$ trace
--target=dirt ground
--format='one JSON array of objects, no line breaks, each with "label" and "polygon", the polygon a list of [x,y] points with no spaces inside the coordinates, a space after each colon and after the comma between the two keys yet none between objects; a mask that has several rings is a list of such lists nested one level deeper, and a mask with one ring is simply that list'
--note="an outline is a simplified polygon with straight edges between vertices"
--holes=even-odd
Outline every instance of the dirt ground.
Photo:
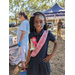
[{"label": "dirt ground", "polygon": [[[55,54],[51,59],[49,62],[50,62],[51,70],[51,75],[65,75],[65,28],[62,28],[61,31],[61,36],[58,36],[57,38],[57,30],[56,30],[53,32],[52,32],[55,36],[58,42],[58,46],[57,50]],[[20,71],[18,67],[19,64],[14,66],[13,66],[9,64],[9,75],[20,75]],[[17,27],[9,27],[9,34],[13,34],[15,38],[16,36],[15,32],[14,34],[13,31],[17,31]],[[54,44],[50,41],[48,47],[48,54],[50,54],[52,52]],[[54,27],[57,28],[57,26]]]}]

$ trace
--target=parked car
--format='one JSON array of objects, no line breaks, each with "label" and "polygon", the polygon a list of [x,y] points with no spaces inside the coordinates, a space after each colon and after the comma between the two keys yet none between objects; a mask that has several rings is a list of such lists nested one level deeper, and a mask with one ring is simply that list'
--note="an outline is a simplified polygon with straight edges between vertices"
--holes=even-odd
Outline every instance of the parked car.
[{"label": "parked car", "polygon": [[9,23],[9,27],[15,27],[16,26],[15,22],[13,23]]},{"label": "parked car", "polygon": [[62,28],[65,28],[65,21],[62,25]]},{"label": "parked car", "polygon": [[47,25],[50,27],[48,28],[53,28],[54,25],[53,22],[47,22]]}]

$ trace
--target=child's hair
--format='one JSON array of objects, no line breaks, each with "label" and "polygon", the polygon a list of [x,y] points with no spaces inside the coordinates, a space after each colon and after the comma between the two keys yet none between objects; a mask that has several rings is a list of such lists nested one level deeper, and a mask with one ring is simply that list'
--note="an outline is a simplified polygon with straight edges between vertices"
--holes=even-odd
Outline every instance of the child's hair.
[{"label": "child's hair", "polygon": [[28,19],[28,17],[25,12],[21,11],[20,11],[19,15],[23,16],[21,15],[23,15],[25,19],[29,20]]},{"label": "child's hair", "polygon": [[[36,15],[42,15],[44,17],[44,21],[46,21],[46,19],[45,15],[41,12],[35,12],[31,18],[30,19],[30,32],[33,32],[35,30],[34,23],[34,19]],[[46,22],[43,28],[45,30],[47,30],[47,25]]]}]

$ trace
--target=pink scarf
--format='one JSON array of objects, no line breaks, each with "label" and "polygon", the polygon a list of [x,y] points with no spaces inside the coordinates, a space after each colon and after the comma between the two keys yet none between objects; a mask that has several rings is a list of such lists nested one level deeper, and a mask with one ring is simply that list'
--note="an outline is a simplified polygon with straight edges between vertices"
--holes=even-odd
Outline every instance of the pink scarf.
[{"label": "pink scarf", "polygon": [[32,51],[31,56],[34,57],[37,55],[45,43],[48,33],[49,32],[45,30],[38,43],[35,50]]}]

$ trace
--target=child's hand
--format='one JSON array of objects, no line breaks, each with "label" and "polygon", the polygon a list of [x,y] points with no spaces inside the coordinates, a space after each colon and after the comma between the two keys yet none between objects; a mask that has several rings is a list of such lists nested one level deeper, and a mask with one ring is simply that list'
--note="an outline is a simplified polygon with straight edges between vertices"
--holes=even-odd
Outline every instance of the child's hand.
[{"label": "child's hand", "polygon": [[25,63],[26,62],[22,61],[22,68],[25,68]]},{"label": "child's hand", "polygon": [[54,56],[52,54],[48,55],[47,56],[47,57],[42,60],[46,63]]},{"label": "child's hand", "polygon": [[26,60],[25,65],[25,67],[28,66],[29,62],[29,60]]}]

